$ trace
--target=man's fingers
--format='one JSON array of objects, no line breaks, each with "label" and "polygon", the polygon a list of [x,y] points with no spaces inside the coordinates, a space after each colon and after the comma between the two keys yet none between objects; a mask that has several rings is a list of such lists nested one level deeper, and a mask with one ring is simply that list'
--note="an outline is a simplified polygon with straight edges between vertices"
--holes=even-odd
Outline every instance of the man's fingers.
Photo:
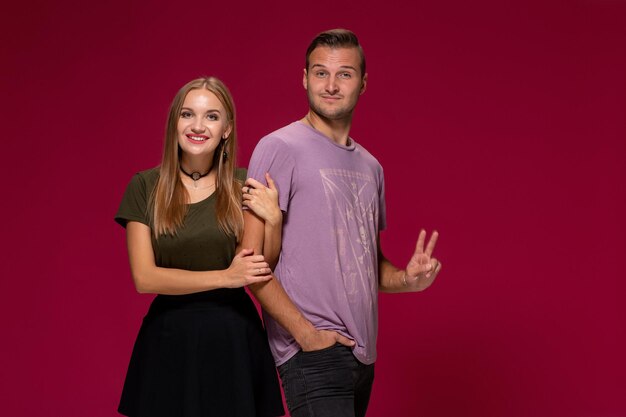
[{"label": "man's fingers", "polygon": [[440,263],[439,262],[436,258],[431,258],[430,261],[431,266],[433,271],[436,270],[436,269]]},{"label": "man's fingers", "polygon": [[426,231],[421,228],[418,238],[415,251],[416,254],[425,254],[430,257],[433,252],[437,242],[439,234],[437,231],[434,231],[429,240],[424,250],[424,245],[426,237]]},{"label": "man's fingers", "polygon": [[338,333],[336,333],[336,341],[341,344],[345,346],[351,347],[355,345],[355,342],[352,340]]},{"label": "man's fingers", "polygon": [[431,256],[435,247],[439,235],[437,231],[434,231],[430,238],[426,247],[425,253],[429,256]]},{"label": "man's fingers", "polygon": [[415,253],[423,253],[425,237],[426,237],[426,231],[423,229],[421,229],[419,234],[418,237]]},{"label": "man's fingers", "polygon": [[433,268],[428,272],[424,275],[427,279],[431,279],[433,280],[436,278],[442,267],[442,265],[440,262],[433,258],[434,259],[430,262],[433,266]]},{"label": "man's fingers", "polygon": [[433,270],[433,265],[429,263],[426,263],[422,264],[418,264],[418,275],[420,274],[429,272]]}]

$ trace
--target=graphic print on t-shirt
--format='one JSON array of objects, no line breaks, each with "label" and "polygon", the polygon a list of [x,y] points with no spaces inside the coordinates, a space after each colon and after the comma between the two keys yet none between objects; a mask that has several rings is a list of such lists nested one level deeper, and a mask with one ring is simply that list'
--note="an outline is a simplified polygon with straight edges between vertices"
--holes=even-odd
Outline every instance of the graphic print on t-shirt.
[{"label": "graphic print on t-shirt", "polygon": [[379,198],[376,182],[372,176],[360,172],[341,169],[319,169],[333,225],[331,229],[331,238],[336,240],[338,251],[335,261],[335,271],[338,277],[343,279],[347,294],[350,302],[363,303],[363,294],[370,294],[376,291],[377,285],[375,272],[372,268],[377,264],[373,259],[377,257],[376,237],[376,229],[378,221],[378,208]]}]

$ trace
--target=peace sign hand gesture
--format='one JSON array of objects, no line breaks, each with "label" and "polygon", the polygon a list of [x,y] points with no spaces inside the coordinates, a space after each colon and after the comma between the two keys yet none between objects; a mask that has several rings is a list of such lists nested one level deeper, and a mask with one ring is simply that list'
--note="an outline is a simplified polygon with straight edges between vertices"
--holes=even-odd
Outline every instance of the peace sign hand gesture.
[{"label": "peace sign hand gesture", "polygon": [[440,271],[442,266],[440,262],[432,256],[432,254],[438,238],[438,232],[434,230],[424,250],[424,246],[426,235],[426,231],[422,229],[419,234],[415,251],[407,265],[405,275],[403,278],[403,285],[411,291],[423,291],[431,285]]}]

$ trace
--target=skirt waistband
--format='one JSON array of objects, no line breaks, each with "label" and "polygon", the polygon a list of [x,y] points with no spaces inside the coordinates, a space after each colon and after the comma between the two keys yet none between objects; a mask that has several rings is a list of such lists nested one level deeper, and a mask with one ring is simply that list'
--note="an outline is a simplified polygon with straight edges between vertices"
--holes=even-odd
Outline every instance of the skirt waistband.
[{"label": "skirt waistband", "polygon": [[149,313],[154,313],[165,310],[174,309],[189,309],[217,307],[245,303],[251,303],[250,298],[242,287],[234,289],[220,289],[184,295],[157,295],[150,306]]}]

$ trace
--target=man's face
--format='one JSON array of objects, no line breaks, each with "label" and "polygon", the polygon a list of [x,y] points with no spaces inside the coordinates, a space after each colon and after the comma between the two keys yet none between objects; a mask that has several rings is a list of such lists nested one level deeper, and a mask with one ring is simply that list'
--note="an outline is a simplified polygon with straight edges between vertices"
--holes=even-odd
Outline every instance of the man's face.
[{"label": "man's face", "polygon": [[360,71],[361,58],[357,48],[333,48],[322,46],[313,50],[309,57],[309,68],[304,70],[303,84],[307,92],[310,108],[319,115],[331,120],[339,120],[351,117],[360,95],[365,91],[367,79],[367,73],[363,77]]}]

